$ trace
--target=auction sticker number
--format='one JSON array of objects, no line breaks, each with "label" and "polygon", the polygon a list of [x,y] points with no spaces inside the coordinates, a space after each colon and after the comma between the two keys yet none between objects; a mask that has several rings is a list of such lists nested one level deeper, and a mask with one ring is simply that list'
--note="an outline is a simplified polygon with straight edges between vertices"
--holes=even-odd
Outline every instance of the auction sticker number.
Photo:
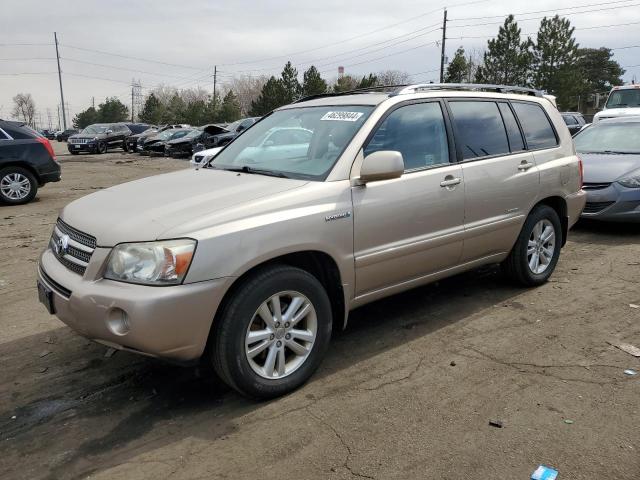
[{"label": "auction sticker number", "polygon": [[333,121],[343,121],[354,122],[358,120],[359,118],[363,116],[362,112],[335,111],[334,111],[330,111],[325,114],[320,120]]}]

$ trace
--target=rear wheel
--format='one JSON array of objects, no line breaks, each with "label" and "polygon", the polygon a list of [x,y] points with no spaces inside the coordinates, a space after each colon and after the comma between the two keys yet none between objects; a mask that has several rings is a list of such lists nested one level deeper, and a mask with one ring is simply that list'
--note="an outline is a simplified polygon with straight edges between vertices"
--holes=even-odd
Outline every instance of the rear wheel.
[{"label": "rear wheel", "polygon": [[24,204],[30,202],[36,196],[38,185],[36,179],[32,173],[25,169],[20,167],[7,167],[0,170],[0,199],[5,203],[15,205]]},{"label": "rear wheel", "polygon": [[273,398],[289,392],[303,384],[319,366],[328,347],[331,334],[332,319],[329,299],[323,287],[316,278],[304,270],[287,266],[273,266],[260,271],[249,277],[235,290],[216,322],[210,342],[210,350],[214,367],[219,376],[230,386],[245,395],[257,398]]},{"label": "rear wheel", "polygon": [[502,264],[504,272],[513,280],[525,286],[536,286],[546,282],[553,272],[558,262],[562,240],[562,231],[559,217],[555,210],[545,205],[539,205],[529,215],[509,256]]}]

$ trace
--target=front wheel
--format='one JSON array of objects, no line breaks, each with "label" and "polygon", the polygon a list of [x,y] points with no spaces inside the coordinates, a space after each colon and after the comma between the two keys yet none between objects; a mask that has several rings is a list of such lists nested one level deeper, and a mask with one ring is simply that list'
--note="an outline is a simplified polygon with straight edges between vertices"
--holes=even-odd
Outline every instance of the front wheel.
[{"label": "front wheel", "polygon": [[99,142],[97,145],[97,146],[96,150],[98,154],[103,154],[107,152],[107,144],[104,142]]},{"label": "front wheel", "polygon": [[538,205],[529,215],[511,252],[502,265],[504,272],[514,281],[525,286],[535,286],[540,285],[547,281],[553,272],[558,262],[562,240],[562,233],[560,220],[556,211],[547,205]]},{"label": "front wheel", "polygon": [[303,384],[319,366],[329,345],[332,326],[332,316],[329,298],[321,283],[312,275],[302,269],[282,265],[266,268],[252,275],[241,284],[226,304],[213,326],[210,347],[213,365],[219,376],[230,386],[245,395],[256,398],[272,398],[288,393]]}]

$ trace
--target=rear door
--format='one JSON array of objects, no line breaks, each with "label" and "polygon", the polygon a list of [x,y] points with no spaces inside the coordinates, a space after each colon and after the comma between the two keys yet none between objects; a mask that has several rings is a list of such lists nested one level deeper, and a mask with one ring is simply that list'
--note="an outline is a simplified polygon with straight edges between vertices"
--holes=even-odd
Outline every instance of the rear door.
[{"label": "rear door", "polygon": [[401,178],[370,183],[352,188],[356,279],[356,296],[363,297],[404,289],[421,282],[424,277],[457,264],[461,256],[464,224],[464,189],[461,166],[455,163],[454,149],[443,108],[444,104],[438,101],[424,101],[400,105],[386,115],[364,147],[364,156],[380,150],[394,150],[402,153],[406,170]]},{"label": "rear door", "polygon": [[511,249],[539,189],[539,174],[532,154],[528,151],[518,124],[509,103],[496,100],[463,98],[448,101],[455,133],[457,150],[465,181],[465,232],[462,262],[468,262],[507,252]]}]

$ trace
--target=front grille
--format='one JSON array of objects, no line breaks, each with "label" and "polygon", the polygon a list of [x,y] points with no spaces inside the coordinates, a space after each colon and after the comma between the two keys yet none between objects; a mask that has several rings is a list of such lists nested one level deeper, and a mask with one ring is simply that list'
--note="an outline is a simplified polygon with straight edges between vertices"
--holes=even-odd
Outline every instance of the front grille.
[{"label": "front grille", "polygon": [[583,189],[586,190],[598,190],[607,188],[612,184],[610,183],[584,183],[583,185]]},{"label": "front grille", "polygon": [[[50,247],[56,258],[68,269],[80,275],[84,274],[93,252],[96,246],[96,241],[95,237],[84,233],[68,225],[60,219],[58,219],[50,241]],[[66,249],[61,248],[61,238],[66,235],[68,238]]]},{"label": "front grille", "polygon": [[611,205],[616,202],[610,201],[608,202],[587,202],[584,208],[583,213],[597,213],[603,210]]},{"label": "front grille", "polygon": [[69,140],[69,143],[74,144],[85,144],[90,142],[94,139],[84,138],[75,138]]}]

